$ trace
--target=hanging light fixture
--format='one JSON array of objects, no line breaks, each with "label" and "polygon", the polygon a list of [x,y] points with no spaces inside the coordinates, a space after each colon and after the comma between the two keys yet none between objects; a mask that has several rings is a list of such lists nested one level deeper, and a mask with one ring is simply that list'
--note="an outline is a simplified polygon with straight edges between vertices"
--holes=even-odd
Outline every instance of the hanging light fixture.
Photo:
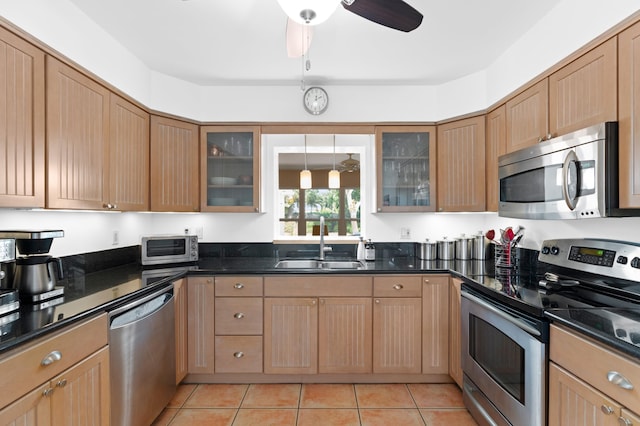
[{"label": "hanging light fixture", "polygon": [[312,176],[310,171],[307,166],[307,137],[305,134],[304,144],[305,142],[304,155],[305,165],[305,169],[300,172],[300,189],[308,189],[312,188]]},{"label": "hanging light fixture", "polygon": [[340,0],[278,0],[279,5],[289,17],[300,24],[313,25],[319,24],[327,20],[333,13],[340,2]]},{"label": "hanging light fixture", "polygon": [[333,170],[329,171],[328,178],[328,185],[330,189],[340,189],[340,172],[336,169],[335,154],[336,156],[335,147],[335,133],[333,136]]}]

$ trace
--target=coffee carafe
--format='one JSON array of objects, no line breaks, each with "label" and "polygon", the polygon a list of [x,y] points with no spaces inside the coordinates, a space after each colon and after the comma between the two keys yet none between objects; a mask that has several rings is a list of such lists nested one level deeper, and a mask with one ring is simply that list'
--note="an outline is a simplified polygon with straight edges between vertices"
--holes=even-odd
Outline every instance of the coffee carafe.
[{"label": "coffee carafe", "polygon": [[63,271],[61,259],[46,255],[39,255],[35,256],[20,257],[16,261],[14,280],[14,284],[21,294],[41,294],[52,290],[56,287],[58,280],[63,280]]}]

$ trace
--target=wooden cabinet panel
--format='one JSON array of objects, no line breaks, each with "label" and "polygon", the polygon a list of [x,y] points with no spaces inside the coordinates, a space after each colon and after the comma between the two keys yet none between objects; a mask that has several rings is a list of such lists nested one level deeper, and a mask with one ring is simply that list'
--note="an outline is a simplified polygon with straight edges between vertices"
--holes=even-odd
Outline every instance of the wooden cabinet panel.
[{"label": "wooden cabinet panel", "polygon": [[374,277],[374,297],[402,297],[406,298],[413,297],[419,298],[422,294],[422,278],[418,276],[396,275],[398,276],[378,276]]},{"label": "wooden cabinet panel", "polygon": [[372,373],[372,298],[320,298],[319,303],[318,337],[319,359],[318,373]]},{"label": "wooden cabinet panel", "polygon": [[108,146],[110,93],[107,89],[75,70],[51,57],[47,56],[47,190],[47,208],[103,209],[103,202],[107,199],[108,171],[105,160],[109,155]]},{"label": "wooden cabinet panel", "polygon": [[549,77],[549,102],[550,132],[554,137],[606,121],[616,121],[617,114],[617,39],[614,37],[575,60]]},{"label": "wooden cabinet panel", "polygon": [[5,425],[38,426],[44,426],[52,424],[51,415],[51,398],[43,395],[50,389],[50,383],[48,382],[43,385],[35,389],[16,401],[10,405],[0,410],[0,424]]},{"label": "wooden cabinet panel", "polygon": [[150,157],[151,165],[151,211],[195,212],[199,210],[199,177],[198,138],[198,126],[177,120],[155,116],[151,116],[151,127]]},{"label": "wooden cabinet panel", "polygon": [[317,374],[317,341],[318,304],[316,298],[265,298],[264,303],[264,372],[268,374]]},{"label": "wooden cabinet panel", "polygon": [[216,297],[254,297],[263,295],[263,278],[256,276],[215,276],[215,293]]},{"label": "wooden cabinet panel", "polygon": [[549,132],[548,117],[548,102],[549,96],[548,83],[548,79],[546,78],[506,102],[506,121],[507,131],[506,136],[507,152],[512,152],[538,143],[541,138],[546,138]]},{"label": "wooden cabinet panel", "polygon": [[595,426],[618,425],[618,414],[621,408],[619,404],[604,395],[558,366],[550,362],[549,369],[549,425],[578,426]]},{"label": "wooden cabinet panel", "polygon": [[263,302],[262,298],[216,298],[215,321],[215,335],[261,335],[263,331]]},{"label": "wooden cabinet panel", "polygon": [[176,350],[176,384],[180,383],[188,373],[188,342],[187,338],[188,334],[188,302],[186,278],[174,281],[175,315],[175,328]]},{"label": "wooden cabinet panel", "polygon": [[108,164],[110,180],[109,184],[108,203],[115,205],[115,209],[131,211],[145,211],[149,209],[149,114],[131,103],[112,93],[110,104],[110,132],[109,147],[110,155]]},{"label": "wooden cabinet panel", "polygon": [[[621,412],[621,419],[619,419],[619,424],[625,424],[633,426],[634,425],[640,425],[640,415],[638,415],[622,407]],[[628,421],[632,423],[621,423],[625,421]],[[637,407],[633,407],[637,409],[639,408]]]},{"label": "wooden cabinet panel", "polygon": [[216,373],[261,373],[263,365],[263,355],[262,336],[216,336],[215,341],[215,367]]},{"label": "wooden cabinet panel", "polygon": [[214,361],[215,357],[214,348],[215,338],[214,329],[214,286],[212,277],[189,277],[187,282],[188,312],[188,371],[190,374],[207,373],[214,373]]},{"label": "wooden cabinet panel", "polygon": [[422,301],[418,298],[376,298],[374,302],[373,315],[373,373],[420,373],[422,365],[421,352],[421,320]]},{"label": "wooden cabinet panel", "polygon": [[0,27],[0,96],[3,100],[0,105],[0,171],[0,207],[45,207],[45,180],[44,171],[45,159],[44,155],[45,143],[45,57],[42,51]]},{"label": "wooden cabinet panel", "polygon": [[438,182],[437,201],[437,211],[485,211],[485,119],[483,115],[438,126],[437,167]]},{"label": "wooden cabinet panel", "polygon": [[640,208],[640,106],[638,102],[640,98],[640,50],[640,22],[621,33],[618,38],[619,47],[618,51],[619,87],[619,189],[619,203],[621,208]]},{"label": "wooden cabinet panel", "polygon": [[506,153],[506,106],[502,105],[487,114],[486,119],[486,144],[485,167],[486,211],[498,211],[499,197],[499,189],[498,162],[499,156]]},{"label": "wooden cabinet panel", "polygon": [[423,276],[422,309],[422,374],[448,374],[449,369],[449,276]]},{"label": "wooden cabinet panel", "polygon": [[463,375],[461,361],[461,288],[462,281],[457,278],[450,278],[449,306],[449,374],[462,389]]},{"label": "wooden cabinet panel", "polygon": [[317,276],[302,275],[270,276],[264,278],[265,292],[265,296],[276,297],[363,297],[372,295],[372,276],[343,276],[331,275]]}]

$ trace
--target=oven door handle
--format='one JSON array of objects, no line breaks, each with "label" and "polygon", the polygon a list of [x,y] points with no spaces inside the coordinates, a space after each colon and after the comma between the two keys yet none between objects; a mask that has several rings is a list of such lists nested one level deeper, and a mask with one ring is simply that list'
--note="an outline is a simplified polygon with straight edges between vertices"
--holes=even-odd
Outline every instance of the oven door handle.
[{"label": "oven door handle", "polygon": [[484,308],[506,320],[521,329],[527,332],[532,335],[537,336],[541,336],[541,332],[523,321],[510,315],[487,302],[482,299],[475,296],[467,292],[461,291],[461,296],[471,301],[480,305]]}]

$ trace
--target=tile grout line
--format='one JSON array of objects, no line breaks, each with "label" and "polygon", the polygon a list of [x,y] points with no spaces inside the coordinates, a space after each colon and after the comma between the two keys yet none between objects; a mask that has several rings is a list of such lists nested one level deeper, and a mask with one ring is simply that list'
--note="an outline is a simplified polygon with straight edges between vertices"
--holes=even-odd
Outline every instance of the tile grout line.
[{"label": "tile grout line", "polygon": [[408,392],[409,392],[410,396],[414,403],[420,417],[424,424],[427,426],[427,422],[423,415],[421,410],[417,402],[415,397],[411,391],[409,384],[405,384],[406,387]]},{"label": "tile grout line", "polygon": [[249,391],[251,384],[247,384],[246,387],[239,404],[236,410],[236,412],[231,423],[231,425],[233,425],[237,419],[241,408],[244,401]]},{"label": "tile grout line", "polygon": [[358,416],[358,419],[360,426],[362,426],[362,418],[360,410],[359,402],[358,400],[356,388],[356,384],[352,384],[354,394],[356,405],[357,412]]}]

